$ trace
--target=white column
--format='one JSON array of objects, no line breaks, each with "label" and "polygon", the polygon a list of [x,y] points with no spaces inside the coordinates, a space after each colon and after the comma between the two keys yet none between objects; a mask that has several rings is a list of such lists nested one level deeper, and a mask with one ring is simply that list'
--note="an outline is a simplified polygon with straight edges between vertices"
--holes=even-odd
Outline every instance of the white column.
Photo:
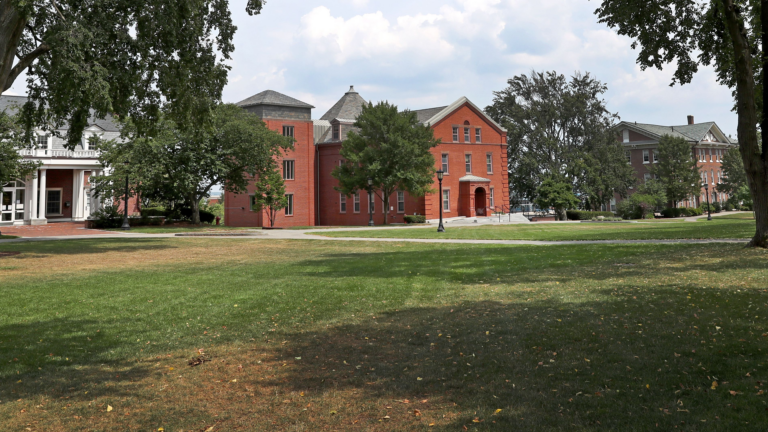
[{"label": "white column", "polygon": [[72,208],[72,220],[77,221],[82,220],[83,216],[82,217],[83,211],[82,207],[83,199],[83,185],[84,181],[83,176],[84,170],[73,170],[73,185]]},{"label": "white column", "polygon": [[35,219],[37,208],[37,194],[38,190],[37,185],[37,172],[35,172],[26,177],[26,184],[25,195],[26,193],[25,212],[24,219],[26,224],[31,224],[31,220]]},{"label": "white column", "polygon": [[39,199],[38,208],[37,219],[44,220],[46,219],[46,187],[47,169],[43,168],[39,170],[40,180],[40,186],[39,184],[40,191],[40,195]]}]

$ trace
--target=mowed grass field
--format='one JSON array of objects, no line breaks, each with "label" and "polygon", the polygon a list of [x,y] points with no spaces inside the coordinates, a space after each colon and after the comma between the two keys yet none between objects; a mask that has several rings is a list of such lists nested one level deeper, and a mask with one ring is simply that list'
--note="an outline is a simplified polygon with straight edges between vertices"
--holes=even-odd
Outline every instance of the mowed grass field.
[{"label": "mowed grass field", "polygon": [[754,219],[743,217],[736,218],[733,214],[734,218],[713,218],[712,222],[705,219],[694,222],[683,222],[671,221],[667,223],[662,222],[612,223],[564,223],[560,224],[544,223],[501,225],[489,225],[473,227],[445,225],[446,233],[436,233],[437,227],[412,229],[357,230],[326,232],[317,232],[312,234],[333,237],[378,238],[499,240],[581,241],[600,240],[652,240],[675,239],[748,239],[755,235]]},{"label": "mowed grass field", "polygon": [[0,320],[0,424],[9,431],[324,431],[438,431],[686,430],[705,431],[768,430],[768,357],[768,252],[733,244],[524,246],[206,239],[155,238],[0,244],[0,252],[15,251],[22,254],[0,258],[2,297]]}]

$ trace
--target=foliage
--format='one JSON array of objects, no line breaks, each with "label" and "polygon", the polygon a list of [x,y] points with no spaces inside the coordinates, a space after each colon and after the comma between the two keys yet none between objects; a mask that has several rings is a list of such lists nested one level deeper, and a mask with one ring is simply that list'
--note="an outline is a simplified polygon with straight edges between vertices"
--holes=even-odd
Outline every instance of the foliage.
[{"label": "foliage", "polygon": [[23,142],[23,134],[18,119],[18,115],[12,115],[6,112],[0,112],[0,188],[8,182],[18,179],[25,180],[26,177],[34,172],[40,164],[36,162],[27,161],[19,154],[18,149],[27,148],[31,147],[29,142]]},{"label": "foliage", "polygon": [[285,193],[285,186],[281,173],[274,167],[260,173],[255,185],[255,210],[261,211],[266,210],[270,226],[273,227],[276,219],[277,213],[288,205],[288,199]]},{"label": "foliage", "polygon": [[747,185],[743,185],[732,195],[732,199],[733,199],[738,203],[749,206],[750,210],[752,208],[753,204],[752,196],[749,188]]},{"label": "foliage", "polygon": [[159,133],[153,138],[142,138],[133,122],[122,123],[122,135],[127,142],[108,141],[99,143],[101,162],[112,169],[108,176],[94,177],[95,188],[100,195],[111,197],[123,195],[125,176],[129,176],[133,193],[154,201],[165,203],[167,208],[186,207],[192,209],[191,219],[193,223],[199,223],[199,202],[210,193],[212,186],[224,184],[226,190],[236,193],[244,193],[248,184],[257,174],[274,165],[274,160],[285,150],[292,148],[292,138],[285,137],[271,130],[256,116],[233,104],[220,104],[212,111],[211,129],[201,133],[194,133],[178,128],[174,122],[164,118],[157,126]]},{"label": "foliage", "polygon": [[683,207],[679,208],[666,208],[661,211],[662,216],[666,218],[670,218],[689,217],[699,216],[703,214],[702,208],[692,207],[689,208]]},{"label": "foliage", "polygon": [[424,215],[404,215],[404,219],[405,223],[412,224],[421,224],[426,223],[426,216]]},{"label": "foliage", "polygon": [[721,183],[716,185],[717,192],[724,193],[730,195],[734,194],[743,186],[747,186],[747,182],[746,173],[741,155],[737,149],[729,149],[723,156],[721,165],[723,173],[721,177]]},{"label": "foliage", "polygon": [[668,202],[665,192],[663,184],[656,180],[649,180],[639,186],[637,192],[631,195],[617,205],[617,212],[623,219],[647,219],[649,215],[653,215],[654,211],[659,210]]},{"label": "foliage", "polygon": [[215,214],[209,211],[205,210],[200,210],[199,213],[200,221],[201,223],[205,223],[212,224],[215,220]]},{"label": "foliage", "polygon": [[508,155],[511,195],[535,199],[536,191],[547,178],[555,176],[567,179],[575,193],[586,198],[589,208],[598,209],[612,199],[616,193],[624,198],[636,181],[631,167],[627,164],[622,144],[618,142],[612,128],[619,116],[608,111],[601,97],[607,90],[606,85],[586,74],[577,73],[569,80],[555,72],[532,72],[530,76],[520,75],[510,79],[505,90],[494,92],[494,103],[485,109],[486,113],[508,130]]},{"label": "foliage", "polygon": [[154,216],[166,216],[167,214],[166,209],[162,207],[150,207],[148,208],[141,208],[140,212],[141,216],[145,216],[149,217]]},{"label": "foliage", "polygon": [[[91,116],[131,118],[140,136],[152,135],[162,113],[185,130],[202,130],[210,124],[209,112],[219,101],[227,78],[236,28],[231,19],[228,0],[60,0],[47,2],[18,0],[0,0],[0,92],[7,91],[22,73],[26,73],[29,101],[22,111],[28,139],[35,127],[54,131],[66,125],[68,147],[73,149],[80,140]],[[260,13],[264,0],[248,0],[246,10],[251,15]],[[14,55],[20,60],[13,65]]]},{"label": "foliage", "polygon": [[541,209],[554,208],[559,220],[565,220],[565,211],[578,205],[580,201],[575,195],[572,190],[572,186],[562,179],[554,178],[546,178],[536,191],[535,204]]},{"label": "foliage", "polygon": [[89,218],[93,219],[94,228],[118,228],[122,226],[123,216],[116,205],[108,205],[103,206],[98,210],[93,213]]},{"label": "foliage", "polygon": [[684,138],[665,135],[660,138],[657,150],[659,155],[658,162],[651,165],[650,172],[658,177],[658,181],[663,185],[667,200],[674,202],[675,206],[679,202],[700,194],[701,186],[701,176],[697,162],[694,158],[692,148]]},{"label": "foliage", "polygon": [[610,218],[615,216],[613,212],[591,211],[571,210],[567,210],[566,215],[568,220],[591,220],[601,216],[606,218]]},{"label": "foliage", "polygon": [[[412,196],[422,196],[432,191],[431,187],[435,180],[435,160],[430,150],[441,142],[435,138],[431,127],[420,124],[415,113],[409,111],[399,112],[397,106],[384,102],[380,102],[375,105],[365,104],[354,125],[357,130],[349,132],[341,147],[340,154],[343,159],[341,166],[335,168],[331,175],[339,181],[337,190],[346,195],[352,195],[361,190],[371,191],[382,200],[385,209],[389,209],[389,197],[396,191],[408,192]],[[384,216],[384,225],[389,222],[385,211]],[[372,186],[368,185],[368,179],[372,179]]]},{"label": "foliage", "polygon": [[713,65],[720,83],[734,90],[735,106],[738,116],[738,139],[740,152],[755,207],[756,232],[750,244],[757,247],[768,247],[768,142],[759,138],[757,127],[759,123],[762,131],[768,130],[768,115],[764,115],[764,102],[768,97],[768,70],[763,51],[768,43],[768,19],[765,15],[766,2],[751,0],[711,0],[706,2],[673,0],[603,0],[596,12],[600,21],[616,29],[619,34],[633,38],[632,47],[639,48],[637,62],[643,70],[649,67],[660,69],[669,64],[676,66],[672,83],[688,84],[701,65]]}]

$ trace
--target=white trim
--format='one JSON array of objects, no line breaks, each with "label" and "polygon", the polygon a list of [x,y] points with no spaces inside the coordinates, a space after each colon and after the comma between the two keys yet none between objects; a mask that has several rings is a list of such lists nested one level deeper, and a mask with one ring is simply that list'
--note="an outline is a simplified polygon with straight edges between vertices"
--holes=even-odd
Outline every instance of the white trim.
[{"label": "white trim", "polygon": [[503,132],[507,132],[508,131],[491,118],[481,109],[469,100],[466,96],[463,96],[448,106],[428,120],[424,124],[431,126],[437,123],[445,118],[454,111],[466,103],[472,107],[483,117],[489,122]]},{"label": "white trim", "polygon": [[[63,188],[45,188],[45,197],[44,204],[46,219],[50,216],[56,217],[57,216],[63,216],[63,207],[64,203],[63,198]],[[48,195],[50,191],[59,191],[60,195],[59,204],[59,213],[48,213]]]}]

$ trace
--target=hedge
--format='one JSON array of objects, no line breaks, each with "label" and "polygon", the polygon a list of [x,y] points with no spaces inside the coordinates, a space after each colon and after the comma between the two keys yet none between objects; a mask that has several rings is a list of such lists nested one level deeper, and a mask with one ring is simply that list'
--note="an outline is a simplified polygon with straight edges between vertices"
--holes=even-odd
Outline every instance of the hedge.
[{"label": "hedge", "polygon": [[615,214],[612,212],[588,211],[570,210],[566,211],[567,219],[570,220],[591,220],[601,216],[615,218]]},{"label": "hedge", "polygon": [[701,208],[697,208],[666,208],[661,211],[662,216],[666,218],[691,217],[696,216],[700,216],[704,213]]},{"label": "hedge", "polygon": [[404,219],[406,223],[426,223],[426,216],[424,215],[404,215]]},{"label": "hedge", "polygon": [[141,211],[141,216],[151,217],[152,216],[167,216],[165,208],[161,207],[151,207],[149,208],[142,208]]}]

